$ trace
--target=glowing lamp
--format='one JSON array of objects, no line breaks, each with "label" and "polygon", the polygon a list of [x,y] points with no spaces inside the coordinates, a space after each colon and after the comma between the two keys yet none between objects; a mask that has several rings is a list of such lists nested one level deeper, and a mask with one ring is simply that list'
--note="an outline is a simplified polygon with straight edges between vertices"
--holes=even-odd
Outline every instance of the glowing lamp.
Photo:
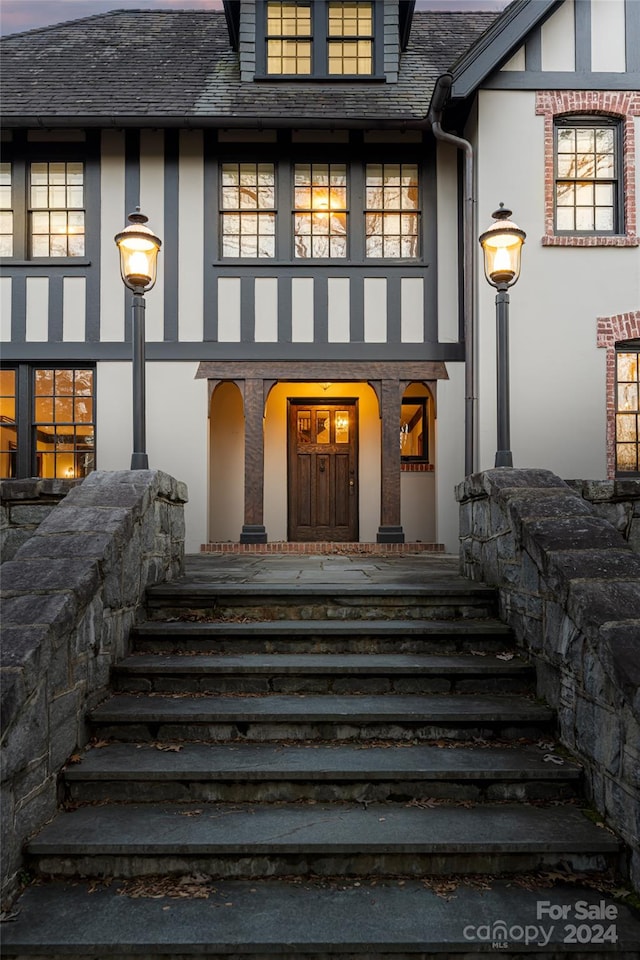
[{"label": "glowing lamp", "polygon": [[520,274],[521,256],[521,251],[526,235],[510,218],[513,213],[501,203],[499,209],[492,214],[495,222],[478,238],[484,253],[484,266],[486,278],[490,284],[496,287],[509,287],[516,283]]},{"label": "glowing lamp", "polygon": [[161,241],[146,225],[148,218],[140,212],[139,206],[136,212],[128,215],[129,225],[114,237],[120,253],[120,270],[123,281],[129,289],[139,292],[147,292],[154,286],[156,279],[157,258],[161,245]]}]

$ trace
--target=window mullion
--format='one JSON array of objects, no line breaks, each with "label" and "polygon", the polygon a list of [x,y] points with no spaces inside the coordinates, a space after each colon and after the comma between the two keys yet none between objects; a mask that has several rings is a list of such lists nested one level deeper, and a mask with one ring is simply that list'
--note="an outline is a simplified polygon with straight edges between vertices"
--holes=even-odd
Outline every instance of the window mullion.
[{"label": "window mullion", "polygon": [[12,163],[12,196],[14,216],[14,245],[13,256],[17,259],[27,259],[29,254],[27,247],[27,218],[28,214],[26,165],[24,161],[19,162],[15,160]]},{"label": "window mullion", "polygon": [[365,258],[365,218],[364,214],[365,202],[365,180],[363,163],[354,161],[349,168],[348,193],[348,200],[349,212],[347,224],[348,225],[349,257],[352,262],[362,262]]},{"label": "window mullion", "polygon": [[35,435],[32,429],[33,417],[33,372],[28,364],[20,364],[17,371],[16,399],[17,405],[16,416],[17,438],[17,453],[16,476],[22,478],[38,475],[35,469]]},{"label": "window mullion", "polygon": [[276,257],[282,261],[288,261],[293,258],[293,198],[292,181],[293,171],[291,162],[287,159],[282,159],[278,164],[276,170]]},{"label": "window mullion", "polygon": [[316,76],[326,76],[328,72],[328,46],[327,42],[328,30],[328,5],[327,0],[315,0],[312,6],[313,19],[312,24],[313,39],[312,44],[312,74]]}]

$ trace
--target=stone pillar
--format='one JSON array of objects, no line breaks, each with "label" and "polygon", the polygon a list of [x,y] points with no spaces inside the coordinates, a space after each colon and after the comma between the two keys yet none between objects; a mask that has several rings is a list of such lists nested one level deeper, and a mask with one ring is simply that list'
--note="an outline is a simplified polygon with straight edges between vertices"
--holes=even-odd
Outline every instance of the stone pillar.
[{"label": "stone pillar", "polygon": [[377,538],[377,543],[405,543],[405,538],[401,523],[401,459],[399,438],[401,411],[401,386],[398,380],[383,380],[380,384],[381,442],[381,518]]},{"label": "stone pillar", "polygon": [[267,543],[267,535],[263,522],[264,478],[264,438],[263,427],[264,405],[263,379],[246,379],[244,383],[245,448],[244,495],[244,522],[240,538],[240,543]]}]

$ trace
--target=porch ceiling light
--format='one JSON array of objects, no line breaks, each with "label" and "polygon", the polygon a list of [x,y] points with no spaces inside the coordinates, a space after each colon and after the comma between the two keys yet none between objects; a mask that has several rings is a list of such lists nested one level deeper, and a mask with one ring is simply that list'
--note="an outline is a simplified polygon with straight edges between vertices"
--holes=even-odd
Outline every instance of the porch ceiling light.
[{"label": "porch ceiling light", "polygon": [[148,218],[140,212],[140,208],[136,207],[136,212],[128,215],[129,225],[114,237],[120,253],[120,268],[122,279],[126,286],[136,292],[147,292],[154,286],[156,279],[157,256],[161,246],[161,241],[146,225]]},{"label": "porch ceiling light", "polygon": [[492,214],[495,222],[478,238],[484,253],[484,266],[486,278],[490,284],[497,288],[504,289],[516,283],[520,274],[521,256],[521,250],[527,234],[514,223],[510,219],[512,212],[501,203],[499,209]]}]

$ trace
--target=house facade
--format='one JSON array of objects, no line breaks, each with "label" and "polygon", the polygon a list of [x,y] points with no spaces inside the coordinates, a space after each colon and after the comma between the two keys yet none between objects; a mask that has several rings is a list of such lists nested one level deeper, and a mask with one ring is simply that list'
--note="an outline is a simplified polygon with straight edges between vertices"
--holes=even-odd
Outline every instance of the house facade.
[{"label": "house facade", "polygon": [[285,2],[238,0],[219,12],[114,12],[10,37],[3,40],[3,146],[0,179],[2,477],[82,477],[92,469],[127,469],[132,447],[131,306],[119,276],[115,236],[138,205],[163,243],[156,284],[146,297],[147,448],[150,462],[189,484],[187,550],[208,542],[326,541],[439,543],[456,550],[458,513],[452,488],[468,471],[492,466],[496,443],[495,314],[493,291],[484,281],[477,237],[502,201],[527,234],[521,277],[510,296],[511,432],[515,466],[544,466],[565,477],[639,476],[640,259],[636,215],[640,105],[640,5],[632,0],[517,0],[501,14],[420,12],[407,0]]}]

